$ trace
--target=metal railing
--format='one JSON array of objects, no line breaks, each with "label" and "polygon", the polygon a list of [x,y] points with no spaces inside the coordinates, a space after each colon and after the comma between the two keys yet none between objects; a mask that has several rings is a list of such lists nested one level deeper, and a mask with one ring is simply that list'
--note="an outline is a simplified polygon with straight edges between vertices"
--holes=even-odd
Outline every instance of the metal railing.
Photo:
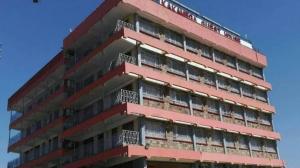
[{"label": "metal railing", "polygon": [[126,130],[122,130],[122,132],[120,136],[119,137],[118,145],[126,145],[135,144],[139,144],[139,132],[135,131]]},{"label": "metal railing", "polygon": [[138,104],[139,102],[139,96],[137,92],[121,89],[121,90],[117,92],[115,102],[114,104],[118,104],[128,102],[126,103],[131,103]]},{"label": "metal railing", "polygon": [[21,165],[21,161],[20,158],[17,158],[13,160],[8,162],[7,167],[8,168],[16,168],[20,166]]},{"label": "metal railing", "polygon": [[12,114],[10,122],[11,122],[11,123],[15,121],[22,116],[22,113],[16,112],[13,114]]},{"label": "metal railing", "polygon": [[135,30],[135,26],[133,24],[126,22],[122,20],[118,20],[115,28],[114,32],[118,32],[119,31],[123,28],[125,27],[131,29],[131,30]]},{"label": "metal railing", "polygon": [[22,138],[21,133],[19,133],[15,135],[9,139],[9,146],[10,146],[16,143]]},{"label": "metal railing", "polygon": [[136,64],[136,57],[131,56],[121,53],[120,53],[117,60],[116,65],[119,65],[125,62],[132,64]]}]

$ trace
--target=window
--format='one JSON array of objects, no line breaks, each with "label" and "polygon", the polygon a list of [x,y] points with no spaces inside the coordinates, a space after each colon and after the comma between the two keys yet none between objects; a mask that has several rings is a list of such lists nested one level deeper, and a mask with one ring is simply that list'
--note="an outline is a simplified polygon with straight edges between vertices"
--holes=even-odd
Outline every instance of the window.
[{"label": "window", "polygon": [[175,140],[184,141],[190,141],[188,142],[192,141],[191,132],[191,128],[187,126],[181,125],[175,125],[174,128],[174,138]]},{"label": "window", "polygon": [[261,139],[256,138],[252,138],[250,142],[251,144],[252,150],[258,151],[262,151],[262,143]]},{"label": "window", "polygon": [[143,96],[148,97],[146,98],[162,99],[163,97],[163,89],[160,87],[162,86],[156,85],[145,83],[143,83]]},{"label": "window", "polygon": [[254,92],[253,87],[248,85],[243,84],[241,85],[242,89],[242,92],[244,96],[248,97],[253,98],[253,94]]},{"label": "window", "polygon": [[215,77],[214,74],[207,72],[203,72],[205,80],[205,83],[209,85],[214,86],[216,85],[215,81]]},{"label": "window", "polygon": [[199,43],[194,40],[187,38],[186,39],[186,49],[189,51],[196,53],[198,53],[199,47]]},{"label": "window", "polygon": [[267,93],[267,92],[263,90],[257,89],[256,90],[256,98],[261,101],[266,102],[267,102],[267,98],[268,100],[267,96],[268,98]]},{"label": "window", "polygon": [[208,46],[201,44],[200,47],[202,54],[202,56],[207,58],[212,59],[212,54],[211,56],[210,48]]},{"label": "window", "polygon": [[213,131],[211,135],[212,141],[212,145],[223,146],[223,140],[221,132],[217,131]]},{"label": "window", "polygon": [[242,108],[238,106],[235,106],[234,104],[233,109],[233,114],[235,118],[243,120],[244,118],[244,112]]},{"label": "window", "polygon": [[271,114],[261,113],[260,117],[262,124],[267,125],[269,125],[270,127],[271,123]]},{"label": "window", "polygon": [[226,57],[227,66],[231,67],[232,68],[236,68],[236,58],[228,55]]},{"label": "window", "polygon": [[155,37],[159,37],[159,27],[155,24],[145,19],[142,19],[141,17],[140,22],[140,31],[147,34]]},{"label": "window", "polygon": [[263,69],[258,67],[252,66],[253,77],[254,76],[259,78],[263,78]]},{"label": "window", "polygon": [[217,50],[214,50],[215,61],[219,63],[224,64],[225,62],[225,58],[224,53],[221,52]]},{"label": "window", "polygon": [[91,138],[90,138],[86,140],[83,142],[84,148],[84,156],[89,156],[93,155],[94,151],[93,148],[94,150],[94,141],[93,137]]},{"label": "window", "polygon": [[240,148],[244,149],[248,149],[249,148],[248,145],[247,137],[245,136],[239,136],[239,144]]},{"label": "window", "polygon": [[221,113],[225,116],[231,116],[232,114],[232,109],[233,111],[232,106],[232,105],[225,103],[220,103],[221,107]]},{"label": "window", "polygon": [[206,101],[204,99],[206,98],[196,96],[192,96],[192,102],[193,108],[203,110],[203,108],[205,104],[204,102]]},{"label": "window", "polygon": [[97,139],[98,137],[98,145],[97,143],[98,152],[100,152],[104,151],[104,134],[99,134],[101,135],[98,135]]},{"label": "window", "polygon": [[112,135],[111,133],[112,137],[112,140],[111,138],[112,141],[111,140],[112,143],[112,147],[114,148],[118,146],[119,137],[118,132],[118,128],[114,128],[113,130],[112,128]]},{"label": "window", "polygon": [[200,80],[200,74],[202,70],[199,69],[192,66],[188,66],[189,76],[190,79],[198,81]]},{"label": "window", "polygon": [[185,64],[182,62],[177,61],[172,59],[168,59],[167,61],[168,71],[175,74],[179,75],[184,76],[186,75]]},{"label": "window", "polygon": [[201,128],[199,129],[197,129],[195,133],[196,139],[196,143],[205,144],[207,144],[207,137],[206,130]]},{"label": "window", "polygon": [[207,99],[207,103],[208,111],[212,113],[218,113],[219,109],[218,111],[218,102],[215,100],[211,99]]},{"label": "window", "polygon": [[147,120],[145,126],[146,124],[146,135],[147,137],[160,138],[165,138],[166,136],[166,128],[164,123],[163,122],[153,121]]},{"label": "window", "polygon": [[240,87],[238,82],[237,81],[229,80],[230,90],[232,92],[238,94],[240,94]]},{"label": "window", "polygon": [[187,100],[188,100],[187,98],[187,94],[184,92],[175,90],[171,90],[170,93],[171,99],[173,102],[173,103],[182,105],[186,106],[188,105]]},{"label": "window", "polygon": [[228,133],[228,135],[227,133],[225,137],[226,141],[226,146],[230,148],[235,148],[236,139],[237,139],[236,135]]},{"label": "window", "polygon": [[218,85],[220,89],[227,90],[228,88],[228,80],[225,78],[224,77],[218,76],[217,80],[218,78]]},{"label": "window", "polygon": [[143,49],[141,51],[141,60],[142,64],[150,66],[157,68],[161,68],[161,63],[160,56],[156,53],[154,53],[150,51]]},{"label": "window", "polygon": [[165,40],[170,43],[174,44],[174,45],[182,47],[183,45],[183,37],[179,34],[178,33],[171,30],[167,30],[166,28],[165,33]]},{"label": "window", "polygon": [[247,109],[246,113],[247,119],[247,121],[253,122],[257,122],[257,112],[253,110]]},{"label": "window", "polygon": [[276,153],[276,142],[271,140],[266,140],[265,142],[265,146],[266,152],[275,153]]},{"label": "window", "polygon": [[241,71],[249,74],[251,70],[250,64],[247,63],[243,61],[239,60],[238,65],[239,63],[239,70]]}]

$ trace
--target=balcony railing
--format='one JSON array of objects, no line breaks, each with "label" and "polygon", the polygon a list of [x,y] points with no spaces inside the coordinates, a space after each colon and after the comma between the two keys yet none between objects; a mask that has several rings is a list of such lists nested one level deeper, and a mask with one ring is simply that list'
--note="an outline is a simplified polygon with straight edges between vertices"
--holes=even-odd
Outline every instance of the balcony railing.
[{"label": "balcony railing", "polygon": [[139,96],[137,92],[136,92],[122,89],[116,93],[116,97],[115,102],[114,104],[127,103],[131,103],[138,104],[139,102]]},{"label": "balcony railing", "polygon": [[11,121],[11,123],[15,121],[22,116],[22,113],[16,112],[13,114],[12,114],[11,119],[10,123]]},{"label": "balcony railing", "polygon": [[118,20],[115,28],[114,32],[118,32],[119,31],[124,27],[128,28],[132,30],[135,30],[135,26],[133,24],[126,22],[122,20]]},{"label": "balcony railing", "polygon": [[19,133],[15,135],[9,139],[9,146],[10,146],[16,143],[22,138],[21,133]]},{"label": "balcony railing", "polygon": [[123,130],[121,135],[119,137],[118,145],[121,145],[125,146],[123,145],[139,144],[139,132],[135,131],[125,130]]},{"label": "balcony railing", "polygon": [[127,55],[122,53],[119,53],[119,57],[118,55],[117,59],[115,59],[110,62],[110,66],[108,70],[109,71],[113,69],[126,62],[126,63],[135,64],[136,64],[136,57]]},{"label": "balcony railing", "polygon": [[7,168],[17,168],[21,165],[21,161],[20,158],[17,158],[13,160],[9,162],[8,161]]}]

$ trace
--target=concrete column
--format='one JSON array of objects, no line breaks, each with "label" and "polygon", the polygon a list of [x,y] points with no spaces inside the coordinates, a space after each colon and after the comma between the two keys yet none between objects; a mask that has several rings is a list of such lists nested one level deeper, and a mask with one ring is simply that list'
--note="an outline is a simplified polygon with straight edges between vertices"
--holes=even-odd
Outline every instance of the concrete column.
[{"label": "concrete column", "polygon": [[141,47],[137,46],[137,64],[140,68],[142,66],[141,59],[142,59],[141,56]]},{"label": "concrete column", "polygon": [[139,15],[137,14],[135,14],[135,28],[136,32],[140,32],[140,28]]},{"label": "concrete column", "polygon": [[247,137],[248,143],[250,154],[251,158],[253,156],[252,152],[251,139],[250,137]]},{"label": "concrete column", "polygon": [[223,139],[223,143],[224,149],[225,154],[227,154],[227,145],[225,133],[223,131],[222,135]]},{"label": "concrete column", "polygon": [[143,105],[143,83],[141,79],[139,79],[138,82],[138,86],[139,100],[139,104],[142,105]]},{"label": "concrete column", "polygon": [[146,145],[146,139],[145,141],[146,133],[145,118],[139,118],[139,132],[140,144],[144,146]]},{"label": "concrete column", "polygon": [[186,38],[183,34],[183,47],[184,51],[187,51],[186,42]]},{"label": "concrete column", "polygon": [[247,115],[244,107],[242,107],[244,118],[246,128],[247,127],[248,127]]},{"label": "concrete column", "polygon": [[187,62],[185,63],[186,75],[186,80],[189,81],[189,71]]},{"label": "concrete column", "polygon": [[147,162],[146,158],[140,158],[133,161],[133,168],[147,168]]},{"label": "concrete column", "polygon": [[220,119],[223,123],[223,117],[221,105],[223,103],[220,101],[218,101],[219,109],[219,113]]},{"label": "concrete column", "polygon": [[238,65],[238,60],[239,59],[235,58],[235,62],[236,70],[239,70]]},{"label": "concrete column", "polygon": [[196,141],[197,143],[196,138],[196,130],[195,129],[197,128],[193,127],[192,128],[192,137],[193,147],[194,151],[197,151],[197,146]]},{"label": "concrete column", "polygon": [[211,51],[212,53],[212,59],[214,63],[215,61],[215,51],[212,47]]},{"label": "concrete column", "polygon": [[191,93],[188,93],[188,101],[189,105],[190,115],[194,116],[192,115],[195,115],[193,113],[193,109],[192,98]]},{"label": "concrete column", "polygon": [[219,90],[219,85],[218,78],[217,74],[214,74],[215,77],[216,89]]}]

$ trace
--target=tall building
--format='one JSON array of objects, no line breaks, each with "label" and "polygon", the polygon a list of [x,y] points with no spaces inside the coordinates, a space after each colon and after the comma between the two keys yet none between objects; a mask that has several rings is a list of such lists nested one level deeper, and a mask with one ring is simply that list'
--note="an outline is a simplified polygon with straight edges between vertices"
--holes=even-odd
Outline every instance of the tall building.
[{"label": "tall building", "polygon": [[263,71],[267,64],[266,56],[254,49],[253,44],[233,31],[173,0],[105,0],[101,5],[64,39],[64,49],[46,65],[15,93],[8,99],[8,109],[11,113],[10,134],[8,151],[21,154],[19,158],[8,163],[8,168],[60,167],[71,168],[75,167],[138,168],[284,168],[284,163],[279,156],[277,145],[281,135],[274,130],[272,117],[276,110],[269,102],[268,95],[272,85],[266,81]]}]

